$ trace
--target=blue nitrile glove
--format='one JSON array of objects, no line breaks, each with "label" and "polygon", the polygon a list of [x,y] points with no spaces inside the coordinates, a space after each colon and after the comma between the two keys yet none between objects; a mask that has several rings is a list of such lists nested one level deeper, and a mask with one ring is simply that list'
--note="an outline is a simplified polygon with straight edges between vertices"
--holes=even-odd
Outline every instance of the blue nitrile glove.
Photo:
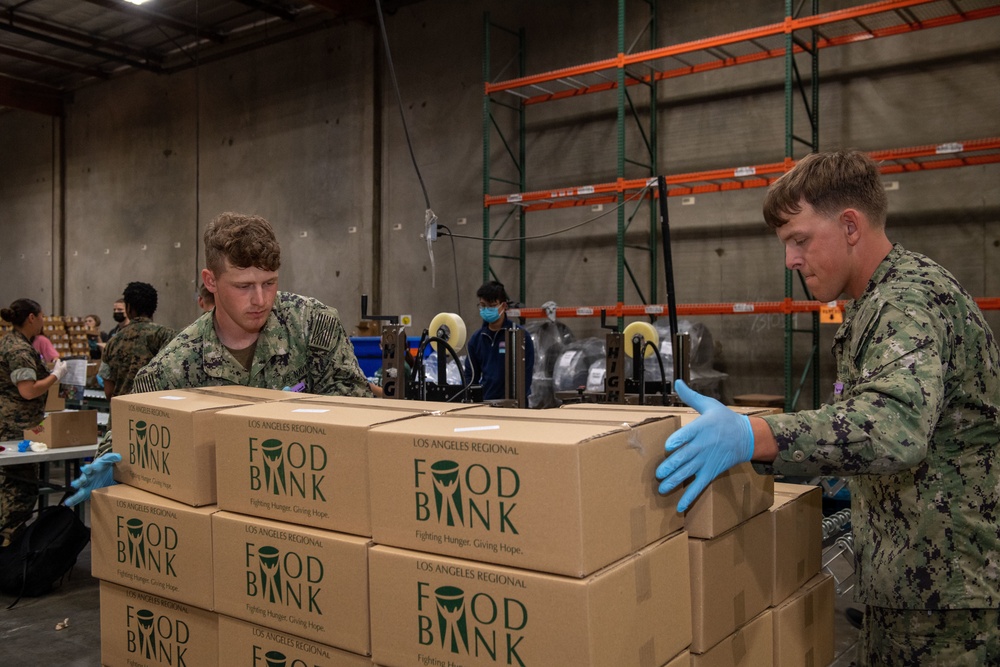
[{"label": "blue nitrile glove", "polygon": [[674,387],[678,395],[684,402],[698,411],[700,416],[668,437],[664,447],[670,456],[656,468],[656,476],[661,482],[658,489],[661,494],[669,493],[687,479],[694,476],[694,480],[682,495],[677,507],[677,512],[684,512],[712,480],[733,466],[751,460],[754,449],[754,437],[748,416],[734,412],[715,399],[700,394],[690,389],[682,380],[676,380]]},{"label": "blue nitrile glove", "polygon": [[121,453],[105,453],[95,459],[92,463],[82,466],[80,477],[72,481],[71,486],[78,491],[64,501],[64,505],[71,507],[88,499],[93,490],[116,484],[113,478],[113,465],[121,461]]}]

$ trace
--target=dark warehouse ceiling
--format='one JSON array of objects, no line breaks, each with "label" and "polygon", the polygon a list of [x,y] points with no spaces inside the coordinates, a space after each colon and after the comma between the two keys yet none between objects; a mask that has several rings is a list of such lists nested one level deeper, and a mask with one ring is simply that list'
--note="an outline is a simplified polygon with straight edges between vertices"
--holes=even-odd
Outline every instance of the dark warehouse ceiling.
[{"label": "dark warehouse ceiling", "polygon": [[[376,0],[151,0],[139,6],[122,0],[0,0],[0,106],[58,115],[75,90],[137,69],[166,75],[283,40],[292,39],[335,24],[356,20],[374,22],[376,18]],[[381,0],[384,13],[388,14],[419,0]]]}]

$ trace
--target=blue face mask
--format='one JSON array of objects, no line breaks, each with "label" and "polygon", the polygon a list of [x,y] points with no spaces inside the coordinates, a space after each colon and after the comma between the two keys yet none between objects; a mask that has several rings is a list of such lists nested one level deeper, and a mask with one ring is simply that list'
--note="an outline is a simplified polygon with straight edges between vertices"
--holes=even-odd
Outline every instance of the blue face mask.
[{"label": "blue face mask", "polygon": [[499,306],[489,307],[484,307],[480,306],[479,311],[481,318],[488,323],[495,323],[500,317]]}]

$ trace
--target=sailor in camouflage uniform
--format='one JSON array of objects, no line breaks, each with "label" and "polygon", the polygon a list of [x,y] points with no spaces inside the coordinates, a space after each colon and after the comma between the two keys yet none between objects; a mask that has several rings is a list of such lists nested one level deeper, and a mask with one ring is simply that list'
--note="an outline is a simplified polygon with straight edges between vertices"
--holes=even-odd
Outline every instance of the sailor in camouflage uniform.
[{"label": "sailor in camouflage uniform", "polygon": [[[281,249],[269,223],[264,218],[223,212],[209,226],[204,235],[207,268],[202,271],[203,283],[215,295],[215,307],[182,331],[135,375],[132,393],[192,387],[236,385],[276,389],[292,388],[313,394],[369,397],[373,396],[336,310],[308,297],[276,291]],[[101,443],[98,457],[73,484],[79,491],[65,502],[71,506],[88,498],[92,490],[110,484],[113,461],[110,436]]]},{"label": "sailor in camouflage uniform", "polygon": [[695,475],[677,508],[682,511],[719,472],[752,458],[758,471],[798,476],[850,476],[857,579],[856,598],[867,606],[858,647],[858,665],[1000,665],[1000,349],[978,306],[949,272],[928,258],[891,243],[884,232],[887,203],[876,164],[860,153],[843,152],[807,156],[771,187],[764,205],[764,217],[785,245],[787,268],[800,271],[818,301],[830,301],[845,293],[852,298],[834,343],[838,372],[835,402],[816,410],[754,418],[743,417],[679,384],[677,392],[703,415],[671,436],[665,446],[671,454],[657,469],[662,494]]},{"label": "sailor in camouflage uniform", "polygon": [[336,310],[310,298],[276,291],[281,250],[269,223],[262,218],[224,212],[211,223],[204,236],[207,267],[201,272],[204,285],[215,297],[215,308],[186,328],[135,377],[134,392],[233,384],[276,389],[299,386],[305,392],[329,395],[372,396]]},{"label": "sailor in camouflage uniform", "polygon": [[176,334],[175,330],[156,323],[151,319],[157,308],[158,294],[153,286],[143,282],[130,282],[125,289],[123,295],[130,322],[106,345],[98,375],[104,380],[104,392],[108,399],[120,395],[131,393],[135,376]]},{"label": "sailor in camouflage uniform", "polygon": [[[58,383],[66,371],[65,361],[57,361],[52,373],[48,371],[29,341],[42,332],[43,314],[38,303],[30,299],[20,299],[0,311],[0,317],[13,324],[13,330],[0,338],[0,441],[19,441],[23,439],[23,431],[35,427],[43,421],[47,393],[52,386]],[[0,543],[5,544],[27,522],[38,496],[38,484],[31,481],[39,478],[38,464],[23,464],[0,468],[3,479],[0,490]]]}]

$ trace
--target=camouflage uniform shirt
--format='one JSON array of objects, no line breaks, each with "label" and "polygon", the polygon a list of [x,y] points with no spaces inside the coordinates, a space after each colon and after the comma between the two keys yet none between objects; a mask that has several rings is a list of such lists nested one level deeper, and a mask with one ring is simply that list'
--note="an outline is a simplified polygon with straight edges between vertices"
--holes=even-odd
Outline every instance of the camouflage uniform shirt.
[{"label": "camouflage uniform shirt", "polygon": [[852,476],[852,520],[856,558],[857,600],[870,605],[900,609],[997,608],[1000,604],[1000,350],[976,303],[948,271],[922,255],[905,251],[897,244],[878,267],[860,298],[849,304],[833,344],[843,393],[837,402],[812,411],[765,417],[778,441],[779,454],[772,466],[757,465],[758,470],[798,475]]},{"label": "camouflage uniform shirt", "polygon": [[335,310],[312,298],[279,291],[269,317],[259,335],[249,373],[222,344],[213,326],[214,311],[205,314],[178,334],[135,378],[133,392],[140,392],[204,386],[240,385],[279,390],[303,382],[305,392],[328,395],[372,396],[367,381],[359,366],[350,342]]},{"label": "camouflage uniform shirt", "polygon": [[16,383],[27,380],[36,381],[46,378],[49,373],[38,354],[24,335],[15,330],[0,338],[0,440],[23,440],[23,430],[34,427],[41,423],[44,417],[44,408],[47,397],[45,393],[34,399],[26,400],[19,393]]},{"label": "camouflage uniform shirt", "polygon": [[177,334],[173,329],[157,324],[147,317],[136,317],[106,344],[99,372],[99,376],[114,383],[114,396],[131,393],[133,381],[138,371],[151,361],[161,348],[169,342]]}]

